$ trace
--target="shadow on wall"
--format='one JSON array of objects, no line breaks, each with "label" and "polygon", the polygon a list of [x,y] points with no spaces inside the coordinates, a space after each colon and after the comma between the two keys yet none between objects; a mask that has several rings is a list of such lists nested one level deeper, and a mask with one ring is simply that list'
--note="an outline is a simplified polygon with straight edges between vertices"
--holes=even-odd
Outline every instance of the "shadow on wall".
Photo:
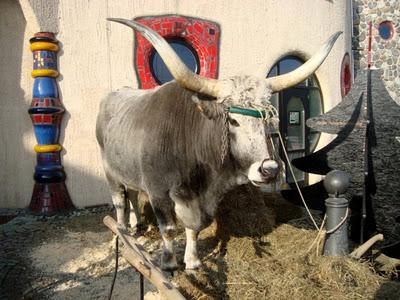
[{"label": "shadow on wall", "polygon": [[23,137],[29,134],[29,131],[33,131],[30,119],[27,110],[29,105],[25,100],[25,93],[21,86],[21,79],[24,77],[22,72],[30,72],[23,69],[24,35],[26,26],[26,22],[22,11],[17,1],[11,0],[0,0],[0,63],[1,67],[0,80],[0,119],[1,123],[0,130],[0,139],[2,143],[0,147],[0,207],[5,207],[26,206],[29,202],[33,184],[33,169],[35,162],[35,157],[33,151],[28,153],[23,144]]},{"label": "shadow on wall", "polygon": [[111,204],[111,196],[110,192],[105,176],[102,172],[99,176],[91,174],[82,168],[78,166],[71,165],[63,163],[66,174],[66,182],[67,188],[70,193],[71,199],[75,206],[79,208],[94,206],[105,204]]}]

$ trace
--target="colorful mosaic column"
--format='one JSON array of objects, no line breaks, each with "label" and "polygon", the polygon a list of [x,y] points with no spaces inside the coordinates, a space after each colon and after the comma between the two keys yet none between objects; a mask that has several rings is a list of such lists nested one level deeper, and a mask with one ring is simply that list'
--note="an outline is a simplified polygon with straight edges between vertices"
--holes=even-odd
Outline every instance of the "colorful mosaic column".
[{"label": "colorful mosaic column", "polygon": [[73,205],[65,185],[65,175],[61,161],[60,152],[62,148],[58,143],[60,128],[60,124],[65,110],[59,98],[57,83],[55,78],[59,75],[57,68],[57,53],[59,49],[58,41],[55,38],[54,34],[49,32],[38,32],[30,40],[31,45],[30,47],[33,54],[33,66],[32,77],[34,78],[33,97],[31,105],[28,111],[32,120],[34,128],[34,131],[38,144],[33,148],[37,154],[37,163],[34,175],[35,184],[30,205],[30,209],[35,213],[50,215],[72,209]]}]

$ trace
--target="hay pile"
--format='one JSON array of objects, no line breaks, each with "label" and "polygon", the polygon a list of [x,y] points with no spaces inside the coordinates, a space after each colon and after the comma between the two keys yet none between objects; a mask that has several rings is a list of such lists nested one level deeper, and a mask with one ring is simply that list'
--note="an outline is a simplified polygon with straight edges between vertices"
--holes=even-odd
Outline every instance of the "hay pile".
[{"label": "hay pile", "polygon": [[[278,198],[267,198],[252,187],[247,186],[238,189],[227,195],[222,203],[217,219],[217,224],[214,224],[200,235],[199,249],[204,265],[201,271],[191,273],[181,272],[173,279],[188,299],[330,299],[399,299],[400,283],[388,280],[376,274],[369,263],[355,261],[348,258],[323,257],[315,255],[316,251],[307,252],[317,233],[304,217],[277,225],[274,220],[283,221],[287,218],[302,216],[301,210]],[[215,255],[215,250],[219,250],[219,255]]]}]

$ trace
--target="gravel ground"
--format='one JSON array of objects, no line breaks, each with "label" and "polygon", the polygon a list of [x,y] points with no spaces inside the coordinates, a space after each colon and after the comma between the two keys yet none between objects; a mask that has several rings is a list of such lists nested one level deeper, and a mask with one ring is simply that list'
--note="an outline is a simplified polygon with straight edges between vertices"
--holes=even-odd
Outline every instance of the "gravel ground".
[{"label": "gravel ground", "polygon": [[[115,261],[115,241],[111,233],[102,222],[104,215],[114,215],[111,207],[105,206],[91,209],[76,210],[68,214],[51,217],[34,216],[23,210],[0,210],[0,217],[6,222],[6,215],[17,215],[16,217],[4,224],[0,225],[0,299],[107,299],[113,276]],[[138,299],[139,275],[121,258],[119,264],[119,269],[112,299]],[[145,292],[148,292],[148,297],[155,288],[145,283]],[[159,245],[154,245],[155,250]]]},{"label": "gravel ground", "polygon": [[[115,216],[113,209],[108,206],[94,208],[77,210],[68,214],[51,217],[35,216],[24,210],[0,210],[0,223],[8,221],[0,226],[0,299],[107,299],[113,276],[115,261],[115,238],[102,221],[105,215]],[[236,192],[233,197],[239,202],[234,202],[229,198],[225,205],[221,205],[220,227],[216,228],[212,226],[202,232],[199,247],[200,256],[203,261],[217,261],[214,268],[205,269],[195,275],[183,271],[183,265],[180,271],[176,272],[172,282],[181,286],[187,299],[197,299],[195,288],[200,289],[204,299],[222,299],[217,292],[222,287],[226,299],[242,299],[247,297],[229,295],[233,276],[244,273],[241,267],[236,274],[228,260],[238,256],[232,256],[228,249],[246,252],[246,257],[254,258],[248,253],[261,249],[268,250],[263,257],[272,261],[261,261],[262,270],[267,270],[266,266],[273,267],[282,255],[273,256],[268,252],[274,247],[280,250],[288,248],[279,229],[279,224],[283,224],[292,219],[303,218],[303,214],[299,208],[278,199],[267,199],[269,204],[268,213],[251,207],[262,203],[263,199],[252,193],[250,204],[239,199],[241,194]],[[123,260],[119,259],[118,274],[112,299],[139,299],[139,274]],[[161,242],[157,229],[147,232],[137,239],[156,260],[160,257]],[[379,291],[361,299],[393,299],[393,293],[398,287],[398,282],[376,277],[379,282]],[[214,260],[213,254],[219,241],[228,243],[226,255]],[[176,242],[177,257],[182,259],[185,241],[183,228]],[[145,281],[145,299],[158,299],[155,288]],[[260,240],[253,235],[260,230],[267,240],[275,237],[275,241],[260,244]],[[264,222],[266,217],[271,222],[276,219],[277,225],[270,234],[272,224]],[[304,228],[299,225],[296,231],[303,232]],[[6,218],[10,215],[16,215],[14,219]],[[290,243],[296,247],[294,238]],[[251,245],[245,249],[244,244]],[[260,258],[256,254],[255,261]],[[292,254],[298,252],[290,250]],[[240,263],[243,259],[234,262]],[[260,274],[256,272],[257,279]]]}]

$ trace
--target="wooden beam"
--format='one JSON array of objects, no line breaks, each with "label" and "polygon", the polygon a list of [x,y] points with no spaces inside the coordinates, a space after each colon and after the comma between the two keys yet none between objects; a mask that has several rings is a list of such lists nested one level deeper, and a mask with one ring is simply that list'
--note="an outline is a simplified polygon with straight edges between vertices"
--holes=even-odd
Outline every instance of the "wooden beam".
[{"label": "wooden beam", "polygon": [[123,257],[139,272],[159,290],[163,299],[172,300],[182,300],[186,299],[182,295],[163,274],[161,270],[157,266],[153,264],[151,256],[146,252],[142,245],[139,244],[136,239],[129,235],[126,229],[121,228],[115,220],[111,216],[106,216],[103,220],[104,224],[115,234],[117,235],[125,247],[121,251]]}]

